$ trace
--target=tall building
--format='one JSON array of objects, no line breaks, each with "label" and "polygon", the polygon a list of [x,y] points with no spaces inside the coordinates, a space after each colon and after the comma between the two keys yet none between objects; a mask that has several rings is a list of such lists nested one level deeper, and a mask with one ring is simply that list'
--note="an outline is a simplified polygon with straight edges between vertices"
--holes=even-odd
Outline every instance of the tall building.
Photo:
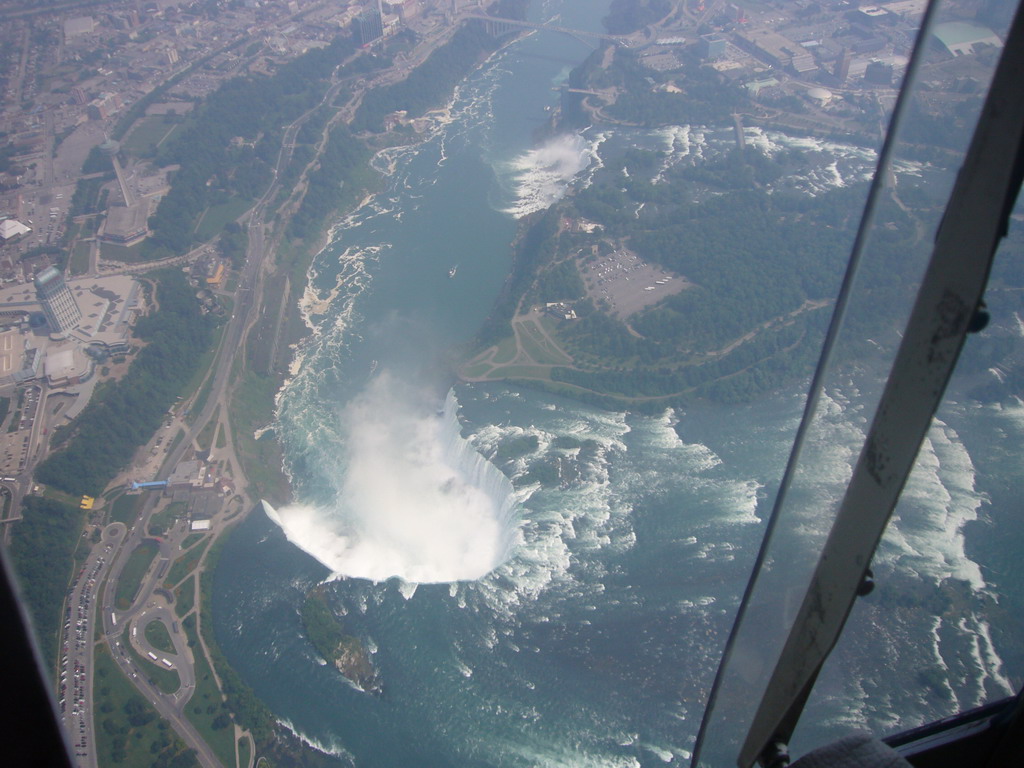
[{"label": "tall building", "polygon": [[82,317],[81,312],[70,290],[66,284],[60,271],[51,266],[43,270],[35,277],[34,282],[38,298],[41,303],[52,333],[61,336],[66,336],[68,332],[77,327]]},{"label": "tall building", "polygon": [[367,8],[357,18],[357,28],[360,44],[364,46],[368,45],[383,36],[383,18],[379,8]]},{"label": "tall building", "polygon": [[835,74],[836,78],[840,84],[845,83],[849,77],[850,67],[852,58],[852,54],[848,49],[844,48],[841,52],[836,64]]},{"label": "tall building", "polygon": [[727,42],[725,38],[717,34],[707,34],[701,36],[701,40],[699,49],[702,60],[717,59],[725,55],[727,47]]}]

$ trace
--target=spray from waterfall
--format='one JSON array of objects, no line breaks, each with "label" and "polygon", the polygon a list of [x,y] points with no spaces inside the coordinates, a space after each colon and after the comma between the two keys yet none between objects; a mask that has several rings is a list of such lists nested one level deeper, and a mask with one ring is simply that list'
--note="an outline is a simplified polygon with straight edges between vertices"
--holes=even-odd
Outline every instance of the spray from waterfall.
[{"label": "spray from waterfall", "polygon": [[291,504],[277,511],[264,502],[268,516],[283,529],[289,540],[324,564],[336,577],[349,576],[381,581],[395,577],[409,583],[440,583],[481,578],[507,559],[518,537],[512,484],[460,434],[455,393],[450,390],[441,408],[422,393],[383,370],[343,411],[342,422],[345,444],[338,449],[338,456],[322,456],[322,468],[336,489],[331,505]]}]

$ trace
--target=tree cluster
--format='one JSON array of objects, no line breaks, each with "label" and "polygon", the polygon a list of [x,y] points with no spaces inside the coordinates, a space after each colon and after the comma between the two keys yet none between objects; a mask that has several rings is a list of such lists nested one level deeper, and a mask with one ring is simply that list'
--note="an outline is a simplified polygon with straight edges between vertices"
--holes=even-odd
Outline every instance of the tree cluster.
[{"label": "tree cluster", "polygon": [[34,626],[42,655],[46,662],[55,663],[57,658],[57,646],[63,601],[71,575],[72,558],[81,530],[84,512],[77,508],[46,497],[26,496],[23,502],[23,519],[13,527],[9,553],[20,583],[21,596]]},{"label": "tree cluster", "polygon": [[403,80],[388,86],[372,89],[366,93],[352,122],[353,131],[382,131],[384,116],[396,111],[405,110],[410,118],[419,116],[450,98],[453,89],[468,73],[496,48],[497,42],[486,34],[481,24],[469,24],[459,29],[448,43],[432,52],[426,60]]},{"label": "tree cluster", "polygon": [[369,153],[364,144],[353,137],[344,123],[332,128],[327,145],[321,156],[317,170],[308,176],[308,188],[299,207],[289,225],[289,234],[294,237],[306,238],[319,230],[330,213],[338,209],[348,201],[355,202],[356,196],[371,182],[371,172],[368,166]]},{"label": "tree cluster", "polygon": [[609,8],[609,14],[601,20],[610,34],[629,34],[638,30],[665,17],[672,9],[672,3],[668,0],[613,0]]},{"label": "tree cluster", "polygon": [[271,169],[276,161],[284,128],[321,99],[333,71],[353,49],[351,40],[338,38],[329,46],[311,51],[283,66],[272,77],[256,76],[239,77],[226,82],[198,109],[160,157],[161,164],[180,164],[180,169],[173,178],[171,191],[163,199],[149,222],[153,234],[146,244],[147,251],[152,257],[185,252],[192,244],[196,222],[206,208],[234,197],[250,200],[255,199],[271,181]]}]

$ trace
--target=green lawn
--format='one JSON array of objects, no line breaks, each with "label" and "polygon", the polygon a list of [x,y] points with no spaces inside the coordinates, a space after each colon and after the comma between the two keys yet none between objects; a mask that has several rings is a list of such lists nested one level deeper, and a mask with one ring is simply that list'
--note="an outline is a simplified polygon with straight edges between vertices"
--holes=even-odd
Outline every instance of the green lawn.
[{"label": "green lawn", "polygon": [[195,585],[194,576],[189,576],[174,590],[175,598],[175,611],[180,618],[185,617],[194,606]]},{"label": "green lawn", "polygon": [[236,220],[246,212],[254,203],[238,198],[233,198],[219,205],[212,206],[206,210],[197,225],[195,235],[198,240],[205,241],[219,234],[229,222]]},{"label": "green lawn", "polygon": [[279,443],[268,436],[258,441],[253,437],[255,430],[267,424],[273,417],[274,397],[279,386],[276,378],[259,376],[251,371],[245,371],[230,402],[229,415],[235,450],[239,455],[252,489],[259,497],[269,499],[273,504],[284,500],[280,491],[285,485],[281,464]]},{"label": "green lawn", "polygon": [[251,758],[250,751],[250,743],[248,737],[243,737],[238,740],[238,756],[239,754],[238,764],[239,768],[248,768],[249,762]]},{"label": "green lawn", "polygon": [[190,533],[181,544],[181,550],[183,551],[187,550],[206,536],[206,533]]},{"label": "green lawn", "polygon": [[160,114],[139,119],[130,134],[123,140],[121,145],[124,151],[138,158],[143,158],[151,156],[155,153],[158,145],[166,141],[169,136],[180,126],[179,122],[167,122]]},{"label": "green lawn", "polygon": [[200,450],[210,450],[213,444],[214,432],[217,426],[220,409],[218,406],[209,420],[197,437],[196,440]]},{"label": "green lawn", "polygon": [[199,646],[196,631],[196,613],[181,623],[187,634],[195,659],[196,689],[184,712],[202,737],[211,747],[225,766],[234,765],[235,755],[234,733],[228,711],[214,680],[210,666]]},{"label": "green lawn", "polygon": [[72,276],[84,275],[89,269],[89,259],[93,244],[92,242],[80,242],[76,243],[70,259],[70,271]]},{"label": "green lawn", "polygon": [[138,514],[139,506],[145,494],[135,495],[122,494],[112,504],[110,510],[110,522],[121,522],[130,527],[134,522]]},{"label": "green lawn", "polygon": [[514,337],[505,337],[498,345],[498,347],[491,361],[497,364],[508,363],[512,361],[517,353],[517,349]]},{"label": "green lawn", "polygon": [[176,670],[170,669],[161,664],[139,654],[124,640],[130,656],[139,670],[139,674],[145,676],[156,688],[164,693],[172,694],[178,691],[181,686],[180,678]]},{"label": "green lawn", "polygon": [[536,362],[543,364],[567,364],[572,361],[554,344],[545,337],[540,327],[535,322],[525,322],[520,325],[521,332],[520,336],[525,350]]},{"label": "green lawn", "polygon": [[151,705],[142,698],[114,662],[105,644],[99,644],[95,656],[96,678],[94,692],[96,747],[99,766],[122,766],[126,768],[151,768],[158,760],[167,765],[178,754],[185,756],[191,753],[166,722],[158,717]]},{"label": "green lawn", "polygon": [[152,647],[174,655],[175,649],[172,640],[165,626],[161,621],[154,619],[146,625],[144,632],[147,641]]},{"label": "green lawn", "polygon": [[159,512],[151,516],[148,525],[148,534],[152,536],[163,536],[173,526],[176,519],[184,516],[188,505],[184,502],[172,502]]},{"label": "green lawn", "polygon": [[131,554],[118,580],[115,599],[117,608],[121,610],[127,610],[131,605],[140,586],[143,577],[150,566],[158,551],[158,546],[156,542],[151,540],[143,540]]},{"label": "green lawn", "polygon": [[547,380],[550,376],[547,368],[537,366],[517,365],[499,368],[493,374],[488,376],[489,379],[497,380],[513,378],[522,378]]},{"label": "green lawn", "polygon": [[189,574],[196,566],[205,548],[204,544],[191,548],[185,552],[175,560],[164,582],[168,586],[173,586],[177,584]]},{"label": "green lawn", "polygon": [[142,255],[142,247],[145,243],[139,243],[129,247],[105,242],[101,242],[100,247],[100,255],[102,259],[117,261],[128,263],[137,263],[145,260]]}]

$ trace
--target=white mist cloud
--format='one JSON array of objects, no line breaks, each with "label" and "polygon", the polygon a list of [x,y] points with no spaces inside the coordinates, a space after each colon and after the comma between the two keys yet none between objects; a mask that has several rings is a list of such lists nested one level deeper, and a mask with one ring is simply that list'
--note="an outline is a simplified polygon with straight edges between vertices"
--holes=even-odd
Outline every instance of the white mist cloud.
[{"label": "white mist cloud", "polygon": [[511,489],[481,482],[472,465],[485,461],[460,437],[454,417],[440,413],[420,394],[385,371],[345,408],[342,418],[346,441],[343,460],[337,463],[337,502],[326,509],[297,503],[268,513],[282,528],[289,539],[337,574],[380,581],[396,576],[409,583],[433,583],[479,579],[501,563],[507,554],[510,533],[505,506]]},{"label": "white mist cloud", "polygon": [[529,150],[510,163],[511,173],[514,181],[515,203],[505,211],[516,218],[547,208],[563,196],[574,177],[589,166],[595,157],[595,148],[578,135],[558,135],[537,148]]}]

